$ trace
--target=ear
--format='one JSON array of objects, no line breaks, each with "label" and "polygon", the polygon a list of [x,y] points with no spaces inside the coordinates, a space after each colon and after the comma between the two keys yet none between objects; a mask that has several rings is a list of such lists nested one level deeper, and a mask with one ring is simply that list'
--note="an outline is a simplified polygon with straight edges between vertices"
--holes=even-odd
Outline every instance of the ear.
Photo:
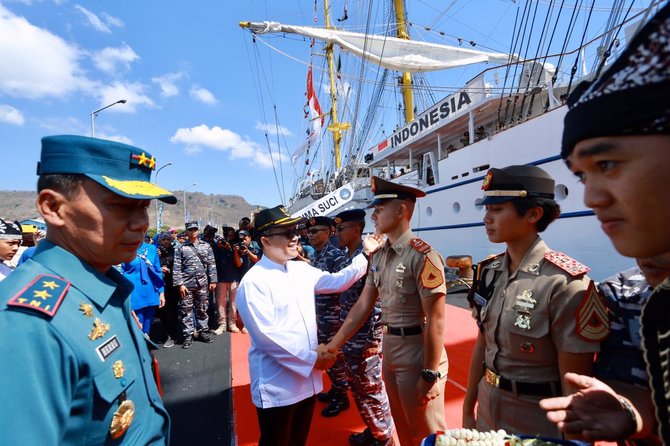
[{"label": "ear", "polygon": [[534,225],[541,219],[544,213],[544,209],[539,206],[537,206],[530,209],[526,212],[526,217],[529,223],[533,224]]},{"label": "ear", "polygon": [[41,214],[48,226],[55,227],[61,227],[65,226],[64,212],[68,201],[64,195],[51,189],[45,189],[40,191],[36,200],[36,206],[39,213]]}]

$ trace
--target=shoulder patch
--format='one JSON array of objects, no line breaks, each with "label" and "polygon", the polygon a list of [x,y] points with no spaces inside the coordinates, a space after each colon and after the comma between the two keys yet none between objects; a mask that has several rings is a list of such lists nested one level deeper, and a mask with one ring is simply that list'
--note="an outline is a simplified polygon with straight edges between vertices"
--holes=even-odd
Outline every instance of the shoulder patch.
[{"label": "shoulder patch", "polygon": [[71,283],[59,277],[42,274],[37,277],[8,301],[8,306],[23,307],[45,314],[51,318],[55,315],[64,298],[67,293]]},{"label": "shoulder patch", "polygon": [[596,289],[595,283],[591,281],[585,293],[582,301],[576,312],[576,330],[578,335],[584,339],[591,342],[601,342],[608,336],[611,330],[609,316],[607,307],[602,298],[598,293]]},{"label": "shoulder patch", "polygon": [[477,267],[480,271],[486,266],[491,265],[492,268],[496,268],[501,265],[500,264],[500,258],[504,256],[504,252],[496,255],[492,255],[481,261],[477,263]]},{"label": "shoulder patch", "polygon": [[544,258],[556,266],[574,277],[587,273],[590,269],[590,268],[573,259],[565,254],[557,251],[550,250],[545,253]]},{"label": "shoulder patch", "polygon": [[421,283],[423,287],[429,289],[433,289],[443,284],[444,282],[444,276],[442,271],[435,265],[431,262],[429,257],[425,256],[424,265],[421,271],[420,276]]},{"label": "shoulder patch", "polygon": [[423,254],[425,254],[431,251],[432,247],[427,243],[421,239],[417,237],[410,239],[409,246],[410,244],[410,246]]}]

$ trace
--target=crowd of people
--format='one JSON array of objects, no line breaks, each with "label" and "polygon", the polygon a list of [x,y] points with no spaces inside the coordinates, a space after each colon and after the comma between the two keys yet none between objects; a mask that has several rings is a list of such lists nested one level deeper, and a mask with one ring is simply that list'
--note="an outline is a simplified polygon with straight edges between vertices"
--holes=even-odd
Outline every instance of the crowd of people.
[{"label": "crowd of people", "polygon": [[[351,445],[391,445],[416,446],[429,434],[446,430],[444,392],[449,362],[443,343],[446,286],[442,256],[409,228],[416,203],[426,192],[377,177],[372,178],[374,234],[365,236],[365,209],[346,210],[332,218],[293,218],[282,205],[267,209],[239,222],[239,229],[204,227],[188,221],[181,241],[177,230],[159,234],[155,245],[145,240],[150,199],[176,204],[176,196],[149,181],[156,160],[145,151],[129,145],[81,136],[44,137],[38,171],[37,208],[47,224],[46,236],[16,269],[0,266],[0,353],[5,367],[0,391],[10,404],[0,405],[0,427],[6,444],[168,444],[170,420],[159,393],[146,336],[157,309],[169,337],[163,346],[191,347],[193,340],[211,343],[208,307],[213,295],[218,312],[215,333],[249,331],[251,392],[260,427],[259,445],[305,445],[317,400],[325,404],[320,415],[331,418],[348,409],[349,390],[367,428],[348,437]],[[670,251],[668,185],[670,134],[670,5],[666,5],[645,25],[615,62],[597,78],[576,88],[568,100],[561,156],[585,188],[584,203],[592,208],[618,252],[638,261],[638,267],[596,284],[587,275],[588,267],[546,245],[539,235],[560,215],[552,177],[538,166],[510,166],[490,169],[482,182],[485,232],[491,242],[505,244],[505,252],[479,262],[468,299],[479,333],[473,350],[463,411],[463,427],[584,440],[670,444]],[[23,239],[20,224],[0,219],[0,259],[14,258]],[[332,387],[323,393],[322,371],[327,371]]]}]

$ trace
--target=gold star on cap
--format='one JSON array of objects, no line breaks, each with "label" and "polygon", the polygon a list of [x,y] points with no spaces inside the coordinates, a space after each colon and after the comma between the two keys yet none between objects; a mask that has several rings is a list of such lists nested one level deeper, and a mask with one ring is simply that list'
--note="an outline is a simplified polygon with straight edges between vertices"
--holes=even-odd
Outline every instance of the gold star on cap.
[{"label": "gold star on cap", "polygon": [[90,340],[95,340],[105,335],[109,330],[111,326],[107,323],[102,323],[97,317],[94,321],[94,326],[88,336]]},{"label": "gold star on cap", "polygon": [[84,316],[88,317],[92,317],[93,315],[93,309],[91,305],[86,303],[81,302],[83,303],[80,303],[79,309],[83,314]]},{"label": "gold star on cap", "polygon": [[115,378],[119,379],[120,378],[124,376],[125,371],[125,367],[122,361],[121,360],[117,360],[113,365],[112,367]]}]

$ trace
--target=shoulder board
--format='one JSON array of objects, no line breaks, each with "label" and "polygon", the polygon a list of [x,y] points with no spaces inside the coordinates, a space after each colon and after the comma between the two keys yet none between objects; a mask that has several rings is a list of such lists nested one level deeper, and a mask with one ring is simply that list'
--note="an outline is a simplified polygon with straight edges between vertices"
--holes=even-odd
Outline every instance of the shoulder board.
[{"label": "shoulder board", "polygon": [[[504,252],[496,255],[492,255],[481,261],[477,263],[478,268],[480,269],[486,266],[495,262],[496,261],[500,262],[500,258],[504,256]],[[499,266],[499,262],[496,266],[492,265],[493,268],[497,268]]]},{"label": "shoulder board", "polygon": [[410,246],[423,254],[426,254],[431,251],[432,247],[427,243],[421,239],[417,237],[410,239],[409,246],[410,244]]},{"label": "shoulder board", "polygon": [[37,277],[8,301],[8,306],[22,307],[53,317],[56,313],[64,298],[67,293],[71,283],[59,277],[44,274]]},{"label": "shoulder board", "polygon": [[582,301],[576,312],[576,330],[578,335],[589,342],[601,342],[610,334],[611,328],[608,309],[602,298],[599,294],[593,281],[592,280],[584,294]]},{"label": "shoulder board", "polygon": [[590,269],[590,268],[573,259],[565,254],[557,251],[550,250],[545,253],[544,258],[565,272],[574,277],[587,273]]}]

